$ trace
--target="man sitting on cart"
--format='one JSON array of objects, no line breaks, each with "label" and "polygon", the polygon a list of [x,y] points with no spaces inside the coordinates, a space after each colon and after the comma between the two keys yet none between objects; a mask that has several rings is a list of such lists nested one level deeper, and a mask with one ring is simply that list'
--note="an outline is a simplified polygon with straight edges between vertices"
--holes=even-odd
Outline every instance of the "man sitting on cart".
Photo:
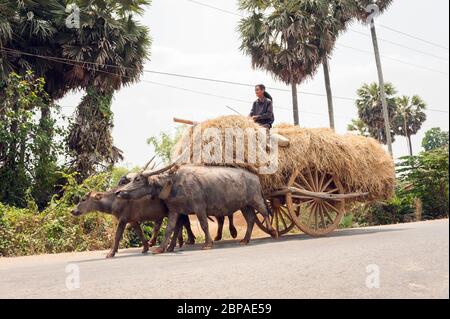
[{"label": "man sitting on cart", "polygon": [[271,129],[275,119],[273,111],[273,100],[270,94],[266,90],[265,85],[260,84],[255,87],[255,92],[258,99],[254,103],[250,115],[255,122],[269,130]]}]

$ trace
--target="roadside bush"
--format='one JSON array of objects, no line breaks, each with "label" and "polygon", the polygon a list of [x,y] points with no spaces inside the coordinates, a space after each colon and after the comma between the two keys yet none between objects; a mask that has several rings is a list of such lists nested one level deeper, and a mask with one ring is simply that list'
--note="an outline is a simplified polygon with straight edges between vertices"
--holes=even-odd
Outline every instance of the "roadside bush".
[{"label": "roadside bush", "polygon": [[[34,202],[30,201],[27,208],[20,209],[0,203],[0,256],[18,256],[42,254],[109,249],[113,241],[116,222],[113,216],[97,213],[89,214],[82,217],[75,217],[70,213],[80,198],[90,191],[102,191],[111,188],[112,173],[102,173],[88,178],[81,185],[77,184],[75,175],[64,175],[67,184],[63,187],[63,195],[60,199],[53,198],[48,207],[40,213]],[[140,240],[131,230],[127,230],[121,244],[122,248],[142,246]],[[150,223],[143,227],[148,238],[154,226]]]}]

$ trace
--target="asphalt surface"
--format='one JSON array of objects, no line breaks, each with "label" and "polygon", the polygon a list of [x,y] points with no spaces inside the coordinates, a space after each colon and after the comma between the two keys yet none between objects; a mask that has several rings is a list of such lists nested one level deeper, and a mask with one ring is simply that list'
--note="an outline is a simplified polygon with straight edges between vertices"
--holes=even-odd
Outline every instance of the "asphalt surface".
[{"label": "asphalt surface", "polygon": [[104,251],[0,259],[0,298],[449,298],[449,220],[437,221],[338,231],[329,237],[316,239],[303,235],[294,235],[275,240],[269,238],[253,240],[249,246],[241,247],[234,241],[216,244],[212,251],[202,251],[200,246],[185,248],[174,253],[161,255],[141,255],[139,249],[122,250],[113,260],[106,260]]}]

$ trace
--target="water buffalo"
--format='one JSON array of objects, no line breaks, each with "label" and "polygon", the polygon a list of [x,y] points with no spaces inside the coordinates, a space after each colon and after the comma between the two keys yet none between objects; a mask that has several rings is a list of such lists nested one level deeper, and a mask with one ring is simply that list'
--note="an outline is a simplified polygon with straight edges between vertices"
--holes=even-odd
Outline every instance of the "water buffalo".
[{"label": "water buffalo", "polygon": [[272,236],[276,238],[276,233],[269,221],[269,212],[263,197],[261,185],[258,176],[243,169],[227,167],[210,167],[186,165],[179,167],[175,163],[157,171],[149,171],[141,173],[134,177],[131,183],[119,188],[116,194],[119,198],[130,199],[137,199],[150,194],[153,199],[158,198],[162,199],[169,209],[169,221],[164,239],[160,247],[156,249],[154,253],[161,253],[165,251],[172,232],[177,230],[178,225],[177,221],[180,216],[195,212],[205,234],[205,242],[204,249],[211,249],[213,244],[208,227],[208,216],[222,217],[231,215],[235,212],[241,210],[247,223],[247,231],[241,243],[246,245],[250,240],[252,231],[255,221],[255,210],[263,215],[268,228],[271,232]]},{"label": "water buffalo", "polygon": [[[163,220],[168,214],[167,206],[159,199],[152,199],[147,196],[136,200],[126,200],[115,197],[115,190],[108,192],[92,192],[86,195],[72,212],[73,216],[80,216],[84,214],[97,211],[110,214],[116,217],[119,222],[116,232],[114,244],[110,252],[108,253],[107,258],[113,258],[118,250],[119,244],[126,226],[129,223],[141,240],[143,244],[143,253],[148,252],[149,248],[155,245]],[[147,242],[141,228],[141,223],[147,221],[153,221],[155,224],[151,240]],[[195,237],[191,229],[188,216],[184,216],[181,220],[181,225],[185,226],[188,236],[187,244],[195,244]],[[176,244],[177,236],[181,248],[183,241],[182,232],[178,231],[169,248],[171,252]]]},{"label": "water buffalo", "polygon": [[[222,240],[224,221],[225,221],[225,217],[216,217],[216,218],[218,225],[217,233],[215,238],[214,241],[220,241]],[[118,186],[120,187],[128,184],[139,174],[135,173],[130,173],[130,174],[123,176],[119,181]],[[229,231],[232,238],[236,238],[238,234],[237,235],[237,230],[234,225],[233,216],[234,215],[230,215],[228,216],[229,224]],[[195,237],[193,235],[189,237],[187,244],[190,245],[195,243]],[[159,231],[161,224],[158,224],[158,231]],[[154,200],[160,200],[159,198],[155,198]],[[188,233],[192,233],[190,229],[190,227]]]}]

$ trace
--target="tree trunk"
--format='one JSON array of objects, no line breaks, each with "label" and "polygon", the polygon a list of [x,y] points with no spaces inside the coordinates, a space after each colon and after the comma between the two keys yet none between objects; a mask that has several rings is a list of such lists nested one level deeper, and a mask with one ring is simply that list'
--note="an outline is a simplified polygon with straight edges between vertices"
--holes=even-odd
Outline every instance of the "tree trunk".
[{"label": "tree trunk", "polygon": [[374,22],[372,19],[371,27],[371,31],[373,44],[375,55],[376,63],[378,74],[381,97],[383,108],[383,112],[385,128],[386,139],[389,152],[393,157],[392,139],[391,132],[389,111],[388,109],[385,89],[384,84],[384,76],[383,76],[381,60],[379,49],[377,36]]},{"label": "tree trunk", "polygon": [[411,137],[409,133],[407,133],[407,136],[409,148],[410,157],[411,156],[415,155],[413,153],[412,141]]},{"label": "tree trunk", "polygon": [[332,93],[330,77],[328,59],[326,56],[323,59],[323,66],[325,82],[325,86],[327,95],[328,108],[329,118],[330,128],[334,130],[335,130],[334,110]]},{"label": "tree trunk", "polygon": [[121,151],[114,147],[111,133],[112,127],[112,113],[110,109],[114,92],[103,92],[93,87],[88,89],[80,104],[78,105],[75,123],[71,126],[68,141],[68,147],[72,154],[74,164],[71,169],[79,174],[77,177],[80,182],[103,167],[112,165],[122,159]]},{"label": "tree trunk", "polygon": [[297,127],[299,124],[299,119],[298,100],[297,85],[293,80],[291,84],[292,88],[292,92],[293,106],[293,111],[294,123]]},{"label": "tree trunk", "polygon": [[408,127],[407,123],[408,119],[405,113],[404,116],[404,130],[405,136],[407,140],[409,155],[412,156],[413,156],[413,151],[411,137],[409,133]]}]

